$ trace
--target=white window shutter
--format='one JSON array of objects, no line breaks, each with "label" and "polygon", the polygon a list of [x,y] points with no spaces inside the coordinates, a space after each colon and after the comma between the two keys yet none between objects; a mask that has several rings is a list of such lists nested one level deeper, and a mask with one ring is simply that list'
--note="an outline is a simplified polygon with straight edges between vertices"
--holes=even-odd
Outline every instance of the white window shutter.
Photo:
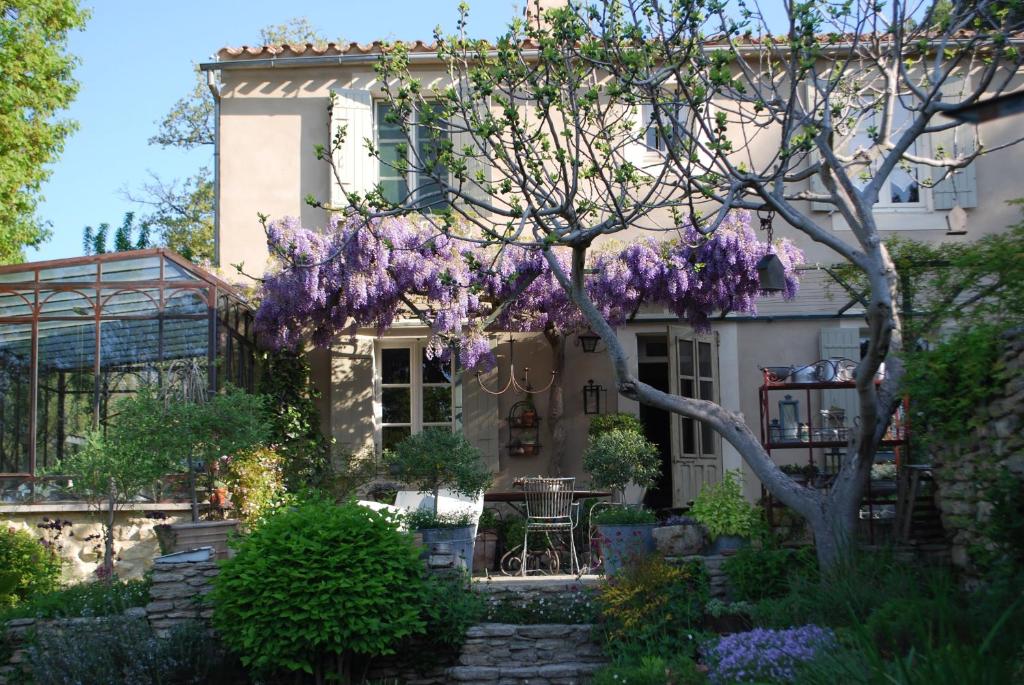
[{"label": "white window shutter", "polygon": [[500,421],[498,400],[496,396],[485,391],[481,386],[480,381],[493,387],[496,383],[497,368],[482,374],[479,381],[475,371],[462,371],[456,381],[461,390],[461,403],[456,405],[456,429],[461,431],[465,436],[482,454],[485,462],[492,472],[499,472],[500,465],[499,425]]},{"label": "white window shutter", "polygon": [[[860,337],[859,330],[855,328],[822,328],[820,334],[820,351],[822,359],[841,358],[859,362],[860,358]],[[824,410],[835,406],[844,409],[846,426],[854,426],[855,418],[859,416],[859,408],[856,391],[849,389],[822,390],[821,406]]]},{"label": "white window shutter", "polygon": [[638,104],[633,106],[628,114],[629,128],[626,141],[622,149],[623,159],[641,171],[645,165],[645,159],[650,151],[646,144],[647,130],[651,115],[651,105]]},{"label": "white window shutter", "polygon": [[333,207],[344,207],[349,205],[344,193],[357,193],[364,194],[373,189],[377,182],[377,160],[369,154],[365,144],[365,139],[374,140],[373,117],[373,99],[370,91],[354,89],[338,89],[333,91],[335,98],[330,114],[330,139],[332,143],[340,128],[344,125],[346,132],[345,138],[339,149],[334,152],[334,160],[342,186],[335,177],[330,180],[330,202]]},{"label": "white window shutter", "polygon": [[[948,210],[958,205],[963,208],[978,207],[975,162],[964,168],[955,170],[932,187],[933,207],[938,210]],[[969,123],[931,135],[932,155],[937,157],[941,155],[947,158],[957,158],[972,154],[975,150],[975,127]],[[959,102],[970,87],[969,81],[963,77],[950,77],[941,85],[942,99],[944,103]],[[946,116],[940,115],[935,118],[936,124],[951,121]],[[936,178],[944,171],[939,168],[927,168]]]},{"label": "white window shutter", "polygon": [[[485,149],[481,149],[477,142],[486,143],[483,139],[475,138],[470,132],[459,130],[472,125],[472,122],[453,122],[455,131],[453,135],[453,144],[457,158],[461,157],[467,162],[467,180],[462,189],[472,200],[488,203],[492,197],[485,190],[492,181],[492,173],[491,166],[487,158]],[[491,101],[489,97],[486,100],[477,104],[480,118],[484,117],[491,107]],[[477,156],[464,156],[466,148],[471,148]],[[481,175],[484,181],[478,180]]]}]

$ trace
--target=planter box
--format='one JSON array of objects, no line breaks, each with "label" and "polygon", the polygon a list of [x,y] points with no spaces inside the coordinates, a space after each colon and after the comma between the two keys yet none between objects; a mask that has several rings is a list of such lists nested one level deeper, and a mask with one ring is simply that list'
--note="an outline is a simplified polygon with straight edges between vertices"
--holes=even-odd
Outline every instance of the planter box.
[{"label": "planter box", "polygon": [[212,547],[215,552],[215,558],[220,559],[228,558],[227,538],[237,530],[240,521],[233,519],[218,521],[201,521],[197,523],[180,523],[172,524],[169,529],[171,552],[184,552],[203,547]]}]

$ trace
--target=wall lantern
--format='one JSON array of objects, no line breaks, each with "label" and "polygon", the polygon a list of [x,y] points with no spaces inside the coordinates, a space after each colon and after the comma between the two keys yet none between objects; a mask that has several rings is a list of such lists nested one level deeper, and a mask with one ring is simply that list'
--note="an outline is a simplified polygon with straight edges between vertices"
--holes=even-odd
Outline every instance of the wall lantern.
[{"label": "wall lantern", "polygon": [[[773,226],[774,210],[758,210],[758,215],[761,230],[766,231],[769,251],[761,257],[756,266],[760,291],[768,293],[777,293],[782,291],[786,288],[785,268],[778,256],[773,251]],[[763,216],[762,211],[766,212]]]},{"label": "wall lantern", "polygon": [[782,438],[789,441],[796,441],[799,437],[799,400],[793,399],[791,395],[786,394],[783,400],[778,401],[779,409],[779,413]]},{"label": "wall lantern", "polygon": [[593,353],[596,351],[597,345],[600,340],[600,336],[591,331],[578,333],[578,339],[582,348],[584,353]]},{"label": "wall lantern", "polygon": [[594,383],[592,379],[583,387],[583,406],[585,415],[593,415],[601,413],[601,394],[607,392],[603,386]]}]

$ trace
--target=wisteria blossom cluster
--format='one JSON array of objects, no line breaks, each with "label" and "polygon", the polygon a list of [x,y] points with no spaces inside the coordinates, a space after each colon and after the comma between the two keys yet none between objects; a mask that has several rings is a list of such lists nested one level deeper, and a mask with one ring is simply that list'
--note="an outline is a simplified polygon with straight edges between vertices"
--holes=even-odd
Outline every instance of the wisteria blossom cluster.
[{"label": "wisteria blossom cluster", "polygon": [[735,683],[790,683],[795,681],[800,666],[813,660],[825,650],[832,648],[837,644],[835,635],[832,630],[814,625],[804,626],[781,630],[757,629],[724,637],[708,652],[709,682],[713,685],[727,685]]},{"label": "wisteria blossom cluster", "polygon": [[[388,328],[404,311],[413,311],[431,324],[430,353],[443,356],[456,347],[463,367],[489,366],[493,361],[485,329],[521,332],[555,330],[563,333],[585,326],[584,317],[555,277],[541,249],[518,246],[482,247],[438,232],[433,226],[410,217],[367,221],[355,216],[333,222],[324,232],[303,229],[294,218],[268,224],[268,243],[278,264],[265,279],[256,326],[268,342],[278,347],[296,348],[307,340],[324,346],[339,333],[353,333],[360,327]],[[758,240],[746,213],[736,213],[708,237],[689,227],[681,227],[672,241],[640,240],[619,248],[594,251],[585,283],[589,296],[612,326],[621,326],[644,304],[664,306],[699,330],[706,330],[715,311],[756,313],[755,300],[761,295],[756,264],[770,250],[776,251],[786,270],[785,298],[795,297],[798,285],[795,269],[803,254],[785,239],[772,245]],[[569,250],[552,247],[565,272],[569,272]]]}]

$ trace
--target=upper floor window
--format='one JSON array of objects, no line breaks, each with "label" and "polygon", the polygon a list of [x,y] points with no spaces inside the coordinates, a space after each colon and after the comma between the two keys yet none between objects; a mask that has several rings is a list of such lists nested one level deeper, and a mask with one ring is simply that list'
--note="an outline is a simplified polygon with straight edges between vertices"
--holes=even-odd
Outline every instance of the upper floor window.
[{"label": "upper floor window", "polygon": [[[925,207],[925,188],[921,185],[918,165],[902,162],[894,167],[880,190],[877,206],[881,208],[918,207]],[[883,113],[879,106],[862,115],[856,134],[850,138],[849,150],[853,151],[859,148],[868,149],[874,146],[882,125]],[[893,109],[890,137],[897,137],[910,124],[913,113],[908,110],[901,99]],[[858,178],[853,179],[861,185],[866,185],[874,176],[880,163],[877,159],[860,169]],[[918,139],[908,149],[907,154],[927,156],[930,151],[918,149],[925,141]]]},{"label": "upper floor window", "polygon": [[455,420],[454,383],[454,362],[429,359],[423,345],[419,341],[383,342],[378,349],[377,364],[377,376],[379,411],[378,444],[385,450],[393,447],[407,437],[426,428],[442,428],[453,429]]},{"label": "upper floor window", "polygon": [[[450,133],[436,123],[428,125],[419,121],[415,114],[410,137],[406,137],[399,124],[388,121],[389,103],[377,103],[374,117],[379,155],[379,181],[384,197],[391,203],[409,205],[423,210],[434,211],[444,209],[447,205],[442,185],[428,174],[419,172],[415,169],[436,169],[440,174],[445,170],[437,164],[438,143],[450,139]],[[407,163],[408,171],[403,168]]]}]

